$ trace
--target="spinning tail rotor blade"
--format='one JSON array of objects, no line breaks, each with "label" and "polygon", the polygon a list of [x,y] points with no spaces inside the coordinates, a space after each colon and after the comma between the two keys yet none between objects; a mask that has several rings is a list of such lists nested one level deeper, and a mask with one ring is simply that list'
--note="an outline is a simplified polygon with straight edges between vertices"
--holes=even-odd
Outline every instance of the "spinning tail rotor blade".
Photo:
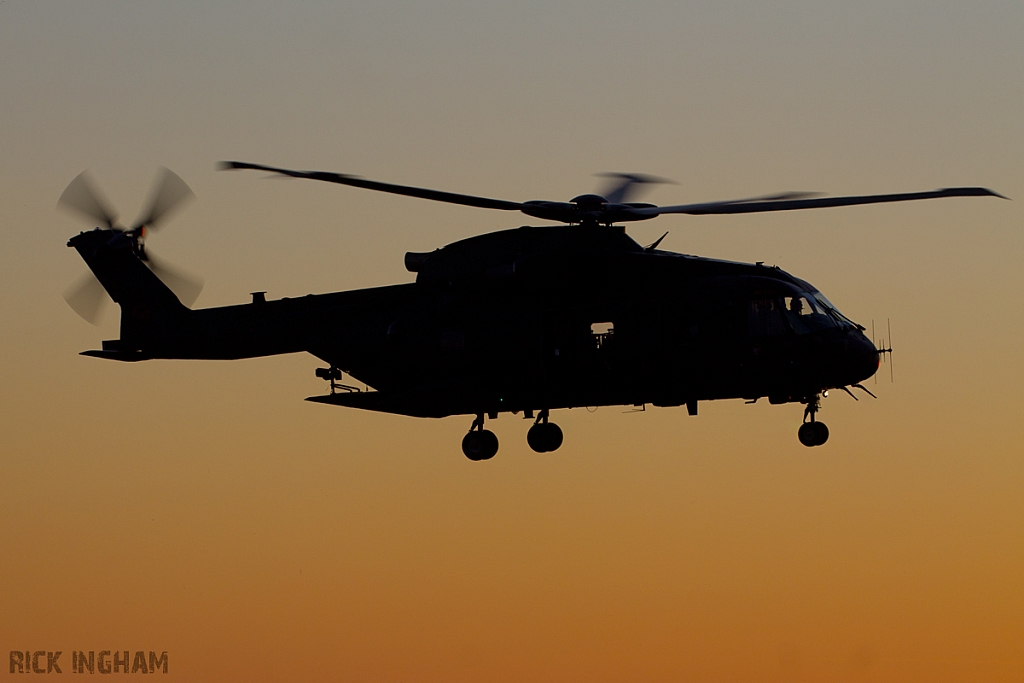
[{"label": "spinning tail rotor blade", "polygon": [[88,322],[94,325],[98,324],[110,299],[103,287],[93,274],[89,273],[68,289],[63,294],[65,300],[76,313]]},{"label": "spinning tail rotor blade", "polygon": [[[135,255],[149,266],[156,276],[168,286],[185,306],[192,306],[202,289],[202,281],[154,259],[145,248],[145,228],[155,228],[172,212],[195,195],[183,180],[167,168],[162,168],[153,189],[148,206],[142,217],[130,231],[115,225],[116,217],[98,192],[93,188],[87,172],[83,171],[69,184],[58,201],[59,205],[103,222],[108,230],[120,231]],[[82,317],[95,325],[100,318],[104,304],[109,300],[109,296],[94,275],[90,274],[63,293],[65,300]]]},{"label": "spinning tail rotor blade", "polygon": [[176,268],[170,266],[161,260],[155,260],[152,256],[147,254],[146,263],[162,282],[170,288],[185,307],[191,307],[203,289],[204,282],[195,276],[189,275]]},{"label": "spinning tail rotor blade", "polygon": [[162,220],[184,202],[195,198],[194,194],[185,182],[176,174],[166,168],[162,168],[151,197],[148,210],[135,224],[135,228],[144,226],[150,229],[155,229]]},{"label": "spinning tail rotor blade", "polygon": [[71,181],[58,200],[58,205],[97,220],[110,229],[114,226],[117,216],[108,206],[102,196],[92,185],[88,171],[83,171]]}]

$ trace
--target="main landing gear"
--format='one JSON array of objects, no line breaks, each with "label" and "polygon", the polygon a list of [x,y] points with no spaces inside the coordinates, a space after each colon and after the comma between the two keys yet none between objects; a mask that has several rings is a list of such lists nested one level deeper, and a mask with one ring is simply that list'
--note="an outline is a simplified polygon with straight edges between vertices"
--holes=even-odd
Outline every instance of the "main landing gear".
[{"label": "main landing gear", "polygon": [[527,442],[534,451],[540,453],[556,451],[563,443],[563,434],[560,428],[554,423],[548,421],[549,411],[545,409],[539,412],[535,423],[529,430],[527,436]]},{"label": "main landing gear", "polygon": [[[485,414],[481,413],[477,415],[469,431],[462,440],[462,449],[467,458],[473,461],[489,460],[497,453],[499,446],[498,440],[494,433],[484,428]],[[546,409],[539,412],[534,423],[528,431],[527,442],[534,451],[541,453],[555,451],[560,447],[563,441],[563,435],[561,429],[555,424],[549,421],[549,411]],[[527,419],[533,419],[533,411],[529,410],[525,412]],[[489,417],[496,418],[496,413],[491,413]]]},{"label": "main landing gear", "polygon": [[817,422],[815,418],[816,414],[820,409],[821,395],[816,395],[803,401],[806,406],[804,413],[803,423],[798,431],[798,438],[803,445],[810,447],[823,445],[828,439],[829,435],[829,431],[826,425],[821,422]]},{"label": "main landing gear", "polygon": [[462,449],[467,458],[473,461],[483,461],[494,457],[498,450],[499,444],[497,437],[491,431],[484,429],[484,414],[480,413],[476,418],[472,425],[470,430],[462,440]]}]

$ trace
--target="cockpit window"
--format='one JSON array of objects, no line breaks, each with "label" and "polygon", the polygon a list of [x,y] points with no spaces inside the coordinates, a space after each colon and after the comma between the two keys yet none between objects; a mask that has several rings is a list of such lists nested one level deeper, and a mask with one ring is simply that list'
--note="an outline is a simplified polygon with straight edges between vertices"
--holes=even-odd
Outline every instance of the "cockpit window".
[{"label": "cockpit window", "polygon": [[814,297],[802,296],[791,296],[783,298],[784,310],[790,326],[796,334],[805,334],[815,331],[835,327],[836,322]]},{"label": "cockpit window", "polygon": [[855,327],[863,329],[858,325],[838,311],[838,310],[822,293],[815,291],[812,296],[825,311],[830,315],[841,325]]},{"label": "cockpit window", "polygon": [[857,327],[854,323],[838,312],[824,296],[815,291],[810,293],[795,291],[787,296],[775,296],[764,293],[759,293],[749,300],[748,317],[748,334],[753,337],[767,337],[790,333],[802,335],[838,327],[848,326]]}]

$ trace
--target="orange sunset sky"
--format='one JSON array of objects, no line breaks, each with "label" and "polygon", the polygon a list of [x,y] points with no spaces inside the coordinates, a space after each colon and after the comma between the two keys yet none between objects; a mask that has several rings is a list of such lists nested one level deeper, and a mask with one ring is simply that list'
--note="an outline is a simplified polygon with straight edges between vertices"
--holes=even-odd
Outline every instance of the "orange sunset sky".
[{"label": "orange sunset sky", "polygon": [[[168,651],[168,681],[1020,681],[1024,676],[1024,7],[1019,1],[756,2],[409,1],[175,2],[3,0],[0,13],[0,650],[58,651],[67,677],[73,650]],[[821,413],[833,436],[824,448],[804,449],[795,438],[803,407],[716,401],[689,418],[684,409],[560,411],[565,446],[547,455],[528,450],[522,416],[503,415],[491,425],[502,444],[494,461],[472,464],[458,450],[470,417],[424,420],[311,404],[301,399],[323,392],[315,358],[299,355],[231,362],[156,361],[122,364],[77,355],[117,336],[116,308],[97,329],[75,316],[60,294],[87,270],[65,241],[88,225],[54,207],[67,182],[88,167],[127,223],[140,210],[159,165],[181,174],[199,197],[148,242],[153,251],[207,282],[196,307],[244,302],[257,289],[275,298],[412,281],[401,256],[524,222],[522,217],[314,183],[215,171],[222,158],[357,174],[376,179],[514,200],[563,200],[597,189],[601,171],[647,172],[676,180],[645,197],[662,205],[796,190],[856,195],[982,185],[1009,196],[744,216],[670,217],[628,228],[636,240],[680,252],[774,264],[815,284],[848,316],[863,324],[892,322],[895,383],[884,366],[870,401],[832,392]]]}]

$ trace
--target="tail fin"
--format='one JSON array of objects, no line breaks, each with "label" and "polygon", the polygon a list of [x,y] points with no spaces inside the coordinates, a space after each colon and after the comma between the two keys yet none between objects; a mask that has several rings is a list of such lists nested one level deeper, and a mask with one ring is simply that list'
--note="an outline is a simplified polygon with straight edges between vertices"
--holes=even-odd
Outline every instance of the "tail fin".
[{"label": "tail fin", "polygon": [[[119,352],[141,357],[148,343],[165,338],[170,331],[169,326],[180,320],[189,311],[172,291],[143,262],[139,235],[134,231],[98,229],[81,233],[69,240],[68,246],[75,248],[110,296],[121,308],[121,340],[114,342],[104,342],[104,352]],[[101,352],[86,352],[90,355],[101,355]],[[112,354],[102,353],[108,357],[117,357]]]}]

